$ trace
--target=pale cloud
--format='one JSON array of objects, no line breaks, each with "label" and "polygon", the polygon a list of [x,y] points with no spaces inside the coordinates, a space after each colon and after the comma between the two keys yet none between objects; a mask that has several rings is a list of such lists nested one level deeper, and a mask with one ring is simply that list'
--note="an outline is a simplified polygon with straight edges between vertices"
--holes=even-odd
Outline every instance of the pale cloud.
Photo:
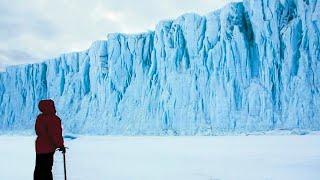
[{"label": "pale cloud", "polygon": [[0,64],[2,68],[6,64],[16,64],[37,62],[46,59],[54,57],[67,52],[84,50],[90,47],[91,43],[97,40],[106,40],[107,34],[116,32],[125,33],[134,33],[145,32],[149,30],[153,30],[159,21],[165,19],[174,19],[185,13],[193,12],[204,15],[221,7],[232,0],[89,0],[30,0],[26,1],[20,0],[0,0]]},{"label": "pale cloud", "polygon": [[124,19],[124,17],[122,13],[117,11],[110,10],[105,8],[103,8],[100,6],[99,6],[95,8],[92,14],[92,18],[94,19],[94,18],[102,20],[110,21],[115,22],[122,22]]}]

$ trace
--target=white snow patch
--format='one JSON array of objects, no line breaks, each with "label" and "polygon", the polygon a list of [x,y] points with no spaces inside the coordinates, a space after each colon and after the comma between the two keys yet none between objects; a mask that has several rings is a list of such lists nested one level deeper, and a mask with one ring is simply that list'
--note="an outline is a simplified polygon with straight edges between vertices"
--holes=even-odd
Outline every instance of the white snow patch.
[{"label": "white snow patch", "polygon": [[[67,155],[67,166],[69,180],[103,180],[107,179],[118,180],[186,180],[195,180],[256,179],[292,179],[302,179],[315,180],[320,177],[320,140],[319,135],[296,136],[239,136],[193,137],[123,137],[103,136],[99,137],[89,136],[81,136],[73,140],[67,140],[66,144],[69,148]],[[18,136],[0,136],[0,179],[7,180],[21,180],[32,179],[35,159],[34,146],[34,137]],[[56,179],[63,179],[63,165],[60,153],[56,153],[53,171]]]}]

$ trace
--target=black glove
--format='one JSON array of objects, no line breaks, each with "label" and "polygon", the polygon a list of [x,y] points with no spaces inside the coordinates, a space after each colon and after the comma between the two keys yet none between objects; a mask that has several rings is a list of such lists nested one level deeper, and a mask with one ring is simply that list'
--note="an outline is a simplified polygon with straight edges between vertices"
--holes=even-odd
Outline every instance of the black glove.
[{"label": "black glove", "polygon": [[63,153],[63,154],[66,153],[66,148],[65,147],[61,147],[57,149]]}]

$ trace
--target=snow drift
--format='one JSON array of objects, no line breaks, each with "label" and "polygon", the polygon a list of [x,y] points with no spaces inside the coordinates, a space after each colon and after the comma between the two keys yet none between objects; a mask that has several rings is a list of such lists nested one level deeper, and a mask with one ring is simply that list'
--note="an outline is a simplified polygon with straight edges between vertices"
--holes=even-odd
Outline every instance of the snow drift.
[{"label": "snow drift", "polygon": [[0,76],[0,131],[25,130],[33,128],[35,118],[38,113],[37,104],[40,99],[51,98],[56,102],[58,113],[67,131],[75,133],[104,134],[122,134],[139,135],[152,134],[161,135],[166,134],[189,135],[200,134],[205,135],[283,129],[297,129],[320,130],[320,52],[319,48],[320,28],[320,1],[294,0],[247,0],[243,2],[229,4],[222,9],[203,16],[192,14],[185,14],[175,20],[161,21],[154,31],[135,35],[110,34],[106,41],[97,41],[86,51],[67,54],[37,64],[21,65],[9,67]]}]

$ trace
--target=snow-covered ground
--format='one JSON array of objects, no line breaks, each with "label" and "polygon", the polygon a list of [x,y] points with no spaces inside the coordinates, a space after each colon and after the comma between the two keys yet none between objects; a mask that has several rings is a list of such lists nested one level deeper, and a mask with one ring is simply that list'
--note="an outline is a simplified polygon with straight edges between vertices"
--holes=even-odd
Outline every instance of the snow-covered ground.
[{"label": "snow-covered ground", "polygon": [[[320,135],[290,136],[275,136],[269,135],[267,136],[235,136],[195,137],[121,137],[103,136],[99,137],[83,136],[73,140],[67,140],[66,144],[70,148],[67,154],[67,164],[69,180],[185,180],[236,180],[243,179],[266,180],[277,179],[317,180],[320,176]],[[0,136],[0,180],[27,180],[32,179],[34,164],[34,137],[28,136]],[[56,153],[54,168],[55,180],[63,179],[63,165],[60,153]]]}]

